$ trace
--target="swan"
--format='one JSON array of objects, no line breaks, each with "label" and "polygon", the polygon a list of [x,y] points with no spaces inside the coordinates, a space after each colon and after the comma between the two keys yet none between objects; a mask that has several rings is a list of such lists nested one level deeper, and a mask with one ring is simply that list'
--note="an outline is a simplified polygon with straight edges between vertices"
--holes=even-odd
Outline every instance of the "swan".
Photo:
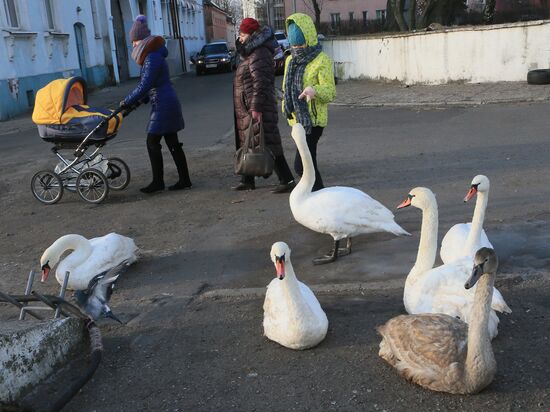
[{"label": "swan", "polygon": [[[289,199],[290,207],[295,220],[304,226],[319,233],[330,234],[334,240],[333,250],[327,255],[313,260],[313,264],[322,264],[335,261],[338,257],[351,253],[351,238],[356,235],[380,232],[388,232],[398,235],[410,235],[395,222],[393,213],[380,203],[365,193],[355,188],[338,186],[325,188],[312,193],[315,176],[311,155],[307,146],[305,129],[298,123],[293,126],[291,135],[295,142],[303,163],[303,176],[291,193]],[[347,244],[346,248],[339,249],[339,241],[347,237]]]},{"label": "swan", "polygon": [[[410,314],[429,313],[442,313],[459,318],[469,324],[471,318],[471,309],[474,297],[474,290],[466,290],[461,287],[470,275],[472,261],[472,257],[465,257],[456,261],[433,268],[437,250],[438,214],[437,203],[434,195],[430,189],[418,187],[411,190],[408,196],[397,208],[401,209],[412,205],[422,210],[422,222],[420,239],[416,262],[406,278],[404,293],[404,303],[406,311]],[[497,336],[499,319],[494,310],[511,314],[511,310],[498,290],[494,287],[492,305],[488,326],[491,338]]]},{"label": "swan", "polygon": [[290,258],[290,249],[285,242],[277,242],[272,245],[270,255],[276,269],[276,278],[272,280],[268,286],[263,307],[264,313],[263,327],[265,336],[270,339],[288,348],[300,350],[306,349],[316,346],[325,338],[328,327],[328,319],[315,296],[308,286],[297,280]]},{"label": "swan", "polygon": [[[50,270],[57,265],[55,277],[62,286],[66,271],[70,272],[67,289],[78,290],[83,290],[87,289],[92,279],[96,276],[102,274],[125,261],[128,265],[137,260],[137,254],[138,250],[133,240],[115,233],[111,233],[102,237],[94,238],[89,240],[80,235],[74,234],[65,235],[56,240],[52,245],[45,250],[40,260],[42,275],[42,283],[47,281]],[[61,261],[61,256],[68,250],[73,251]]]},{"label": "swan", "polygon": [[471,394],[478,393],[493,381],[496,371],[496,363],[488,332],[494,283],[498,262],[496,255],[492,249],[482,248],[475,254],[473,271],[463,287],[469,290],[477,283],[472,309],[475,315],[469,324],[451,316],[443,314],[402,315],[392,319],[377,329],[382,338],[380,345],[379,356],[396,368],[399,374],[412,382],[431,390],[456,394]]},{"label": "swan", "polygon": [[443,263],[449,263],[464,256],[473,256],[476,250],[482,247],[493,248],[483,228],[483,223],[488,200],[490,185],[489,179],[483,175],[476,175],[471,182],[471,187],[463,201],[468,202],[473,196],[477,194],[477,198],[473,216],[471,223],[464,223],[456,224],[450,228],[444,237],[441,244],[440,255]]}]

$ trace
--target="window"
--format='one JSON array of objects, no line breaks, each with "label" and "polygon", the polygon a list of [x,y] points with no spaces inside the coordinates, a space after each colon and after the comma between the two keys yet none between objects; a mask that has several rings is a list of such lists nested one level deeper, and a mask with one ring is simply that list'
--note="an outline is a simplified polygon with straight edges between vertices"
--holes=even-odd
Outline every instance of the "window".
[{"label": "window", "polygon": [[45,7],[46,11],[47,23],[47,28],[54,31],[55,27],[54,14],[51,0],[44,0]]},{"label": "window", "polygon": [[365,28],[367,26],[368,16],[368,11],[364,11],[362,12],[363,18],[363,24]]},{"label": "window", "polygon": [[378,21],[384,22],[386,18],[386,10],[376,10],[376,17]]},{"label": "window", "polygon": [[93,21],[94,34],[96,39],[101,38],[100,22],[99,21],[98,11],[97,0],[91,0],[92,21]]},{"label": "window", "polygon": [[349,19],[350,23],[353,23],[354,19],[354,12],[349,12]]},{"label": "window", "polygon": [[339,27],[340,23],[340,13],[331,13],[331,25],[332,29],[336,29]]},{"label": "window", "polygon": [[19,27],[19,23],[17,14],[17,10],[15,2],[15,0],[2,0],[6,15],[7,21],[8,26],[11,27],[15,28]]}]

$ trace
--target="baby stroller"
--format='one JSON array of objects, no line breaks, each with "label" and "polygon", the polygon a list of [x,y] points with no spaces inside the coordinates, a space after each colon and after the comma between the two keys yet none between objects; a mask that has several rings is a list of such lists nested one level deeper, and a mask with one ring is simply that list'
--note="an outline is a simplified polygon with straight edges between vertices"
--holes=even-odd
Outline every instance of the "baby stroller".
[{"label": "baby stroller", "polygon": [[[36,101],[32,117],[33,122],[37,124],[40,137],[45,141],[54,144],[52,151],[60,160],[53,170],[43,170],[34,174],[31,180],[31,189],[35,198],[45,204],[54,204],[62,198],[64,189],[78,193],[83,200],[90,203],[100,203],[107,197],[109,190],[122,190],[130,183],[130,170],[124,161],[116,157],[106,158],[99,152],[107,142],[115,137],[123,117],[135,108],[120,108],[114,111],[86,106],[87,94],[85,79],[78,77],[66,79],[58,79],[51,82],[37,92]],[[74,159],[70,160],[61,154],[61,150],[74,150]],[[91,146],[96,146],[92,153],[86,153]]]}]

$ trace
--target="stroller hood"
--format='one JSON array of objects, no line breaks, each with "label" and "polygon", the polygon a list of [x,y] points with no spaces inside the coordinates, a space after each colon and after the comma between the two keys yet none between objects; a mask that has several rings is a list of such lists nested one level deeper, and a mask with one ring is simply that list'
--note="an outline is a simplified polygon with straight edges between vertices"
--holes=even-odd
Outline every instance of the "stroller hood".
[{"label": "stroller hood", "polygon": [[62,124],[62,114],[70,107],[76,105],[85,105],[87,102],[87,94],[86,83],[84,79],[80,77],[72,77],[67,79],[60,79],[54,80],[39,90],[36,96],[35,105],[32,116],[32,119],[35,124]]}]

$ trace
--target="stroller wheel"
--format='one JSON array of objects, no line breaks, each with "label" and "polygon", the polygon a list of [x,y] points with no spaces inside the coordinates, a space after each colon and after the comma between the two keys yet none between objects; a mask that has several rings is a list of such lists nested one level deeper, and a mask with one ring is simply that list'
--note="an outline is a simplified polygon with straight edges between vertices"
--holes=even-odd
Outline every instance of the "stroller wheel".
[{"label": "stroller wheel", "polygon": [[50,171],[43,170],[34,174],[31,180],[31,189],[33,194],[36,199],[45,204],[53,204],[57,202],[62,198],[63,192],[63,183],[58,174]]},{"label": "stroller wheel", "polygon": [[108,196],[109,187],[107,179],[103,173],[96,169],[90,168],[82,171],[79,175],[76,181],[76,185],[77,191],[83,200],[90,203],[100,203]]},{"label": "stroller wheel", "polygon": [[109,188],[113,190],[122,190],[127,187],[130,181],[130,170],[126,163],[122,159],[115,157],[111,157],[113,158],[108,158],[108,169],[106,175],[108,180]]}]

